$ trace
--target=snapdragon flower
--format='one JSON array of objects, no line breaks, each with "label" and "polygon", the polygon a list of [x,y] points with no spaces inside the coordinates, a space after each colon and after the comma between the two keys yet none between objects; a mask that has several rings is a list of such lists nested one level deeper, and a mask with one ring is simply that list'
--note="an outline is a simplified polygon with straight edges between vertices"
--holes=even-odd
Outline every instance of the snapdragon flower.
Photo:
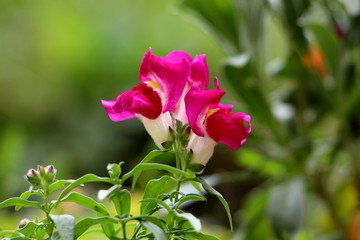
[{"label": "snapdragon flower", "polygon": [[187,53],[180,51],[174,51],[164,57],[159,57],[152,55],[152,49],[144,55],[140,68],[140,84],[136,85],[131,91],[127,91],[119,95],[116,100],[110,101],[103,100],[102,103],[112,121],[120,121],[137,117],[142,121],[146,129],[160,149],[164,149],[163,144],[172,140],[170,130],[175,119],[191,127],[190,138],[186,148],[193,153],[191,162],[205,166],[214,151],[215,144],[222,142],[232,149],[238,149],[245,142],[251,131],[251,119],[249,115],[240,112],[231,114],[232,106],[219,104],[226,91],[220,89],[217,78],[214,79],[215,90],[208,90],[209,73],[205,55],[197,55],[193,60]]}]

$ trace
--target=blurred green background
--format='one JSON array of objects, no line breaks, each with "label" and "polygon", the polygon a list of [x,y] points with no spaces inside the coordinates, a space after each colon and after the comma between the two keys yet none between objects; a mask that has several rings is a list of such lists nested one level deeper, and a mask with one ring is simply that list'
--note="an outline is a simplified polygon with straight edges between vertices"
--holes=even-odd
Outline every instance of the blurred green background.
[{"label": "blurred green background", "polygon": [[[163,56],[174,50],[184,50],[193,55],[206,54],[211,77],[219,77],[221,86],[227,91],[223,104],[235,104],[234,109],[252,115],[253,132],[241,150],[233,151],[219,144],[204,173],[229,202],[235,219],[236,229],[234,233],[228,232],[226,216],[222,208],[212,197],[202,206],[191,206],[187,209],[205,219],[206,231],[214,230],[221,239],[261,240],[265,239],[330,240],[360,240],[360,158],[360,21],[360,0],[168,0],[40,1],[0,0],[0,189],[0,201],[24,191],[28,186],[22,175],[38,164],[54,164],[59,171],[58,178],[75,178],[89,172],[105,176],[107,163],[124,161],[128,170],[155,146],[138,119],[115,123],[110,121],[100,103],[101,99],[112,100],[120,93],[133,87],[138,81],[138,71],[142,55],[151,47],[155,55]],[[11,210],[0,210],[0,224],[13,228],[21,218]],[[145,176],[139,184],[139,189],[147,183]],[[9,215],[13,216],[13,221],[3,220]]]}]

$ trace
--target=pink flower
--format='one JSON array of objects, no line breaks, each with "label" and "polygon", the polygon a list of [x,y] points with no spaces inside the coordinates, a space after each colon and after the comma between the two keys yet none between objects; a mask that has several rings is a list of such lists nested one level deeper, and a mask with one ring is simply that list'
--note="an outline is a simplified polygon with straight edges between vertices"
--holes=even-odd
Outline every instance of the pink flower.
[{"label": "pink flower", "polygon": [[225,91],[221,90],[216,78],[214,82],[216,90],[200,90],[196,88],[190,89],[185,98],[186,112],[189,122],[189,124],[193,132],[189,142],[188,148],[193,151],[193,158],[191,162],[205,165],[211,156],[213,154],[203,154],[207,151],[212,153],[216,143],[222,142],[232,149],[238,149],[245,142],[251,131],[251,117],[244,113],[239,112],[234,114],[231,113],[232,107],[231,105],[221,105],[220,102],[221,97],[225,94]]},{"label": "pink flower", "polygon": [[152,137],[159,148],[163,149],[162,143],[172,140],[169,129],[172,125],[174,119],[180,120],[184,124],[190,123],[191,131],[187,148],[193,152],[192,162],[201,164],[205,166],[207,162],[212,155],[216,144],[221,142],[233,149],[238,149],[246,140],[251,130],[250,116],[240,112],[231,114],[232,106],[228,105],[221,105],[220,101],[225,92],[221,89],[216,78],[214,82],[216,90],[208,90],[209,73],[205,55],[199,55],[192,59],[187,53],[180,51],[174,51],[164,57],[153,56],[151,50],[144,55],[140,68],[140,83],[131,90],[118,95],[117,100],[107,101],[103,100],[102,103],[110,119],[114,121],[120,121],[137,117],[142,121],[146,129]]},{"label": "pink flower", "polygon": [[183,94],[186,85],[190,76],[192,58],[187,53],[180,51],[174,51],[164,57],[159,57],[152,55],[152,50],[149,50],[144,56],[141,64],[139,77],[141,83],[135,86],[131,91],[127,91],[119,95],[116,100],[108,101],[102,100],[102,104],[106,110],[111,121],[121,121],[132,118],[139,117],[159,148],[163,148],[162,144],[167,141],[171,140],[169,129],[172,122],[170,112],[175,112],[179,101]]}]

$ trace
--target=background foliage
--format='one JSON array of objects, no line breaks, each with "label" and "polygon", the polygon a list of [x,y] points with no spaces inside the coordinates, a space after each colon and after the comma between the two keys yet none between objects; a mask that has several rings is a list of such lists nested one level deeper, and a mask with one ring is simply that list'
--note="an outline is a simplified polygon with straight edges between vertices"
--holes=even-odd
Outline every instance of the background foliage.
[{"label": "background foliage", "polygon": [[[99,99],[111,99],[119,93],[130,88],[137,82],[139,59],[151,46],[157,55],[164,55],[175,49],[184,50],[194,55],[206,53],[212,76],[218,76],[223,88],[232,93],[233,99],[225,99],[225,103],[232,103],[236,99],[235,109],[253,115],[253,134],[242,149],[233,153],[219,145],[205,172],[229,202],[235,217],[236,231],[228,235],[229,239],[353,239],[360,239],[357,230],[360,226],[358,205],[360,193],[359,137],[360,121],[358,111],[360,104],[360,87],[359,2],[334,0],[277,0],[269,1],[195,0],[173,1],[158,0],[114,1],[81,1],[0,1],[0,164],[1,201],[27,187],[21,179],[27,169],[39,163],[55,164],[65,176],[76,176],[88,172],[104,175],[106,163],[124,161],[129,168],[154,145],[139,122],[130,121],[119,124],[110,122],[99,103]],[[226,218],[216,206],[211,213],[207,210],[191,205],[188,210],[195,210],[210,223],[226,226]]]}]

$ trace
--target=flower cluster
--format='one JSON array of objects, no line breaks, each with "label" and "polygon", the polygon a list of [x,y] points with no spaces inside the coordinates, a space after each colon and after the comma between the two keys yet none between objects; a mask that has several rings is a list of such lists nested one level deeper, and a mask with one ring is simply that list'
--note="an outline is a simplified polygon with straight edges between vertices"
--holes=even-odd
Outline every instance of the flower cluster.
[{"label": "flower cluster", "polygon": [[152,137],[159,148],[164,149],[163,144],[172,140],[170,130],[174,119],[178,120],[185,124],[189,124],[191,131],[187,148],[194,153],[190,162],[205,165],[213,153],[216,143],[222,142],[232,149],[238,149],[246,140],[251,130],[251,119],[249,115],[240,112],[231,114],[232,105],[221,105],[220,101],[225,92],[220,87],[216,78],[214,80],[215,90],[208,90],[209,78],[209,73],[205,55],[198,55],[193,59],[184,51],[174,51],[164,57],[153,56],[150,49],[143,57],[139,72],[140,83],[131,90],[118,95],[116,100],[108,101],[102,100],[103,105],[112,121],[120,121],[137,117],[142,121],[146,129]]},{"label": "flower cluster", "polygon": [[37,169],[30,169],[26,175],[23,177],[34,187],[44,187],[44,188],[55,181],[56,173],[57,171],[53,165],[49,165],[45,167],[41,165],[38,165]]}]

